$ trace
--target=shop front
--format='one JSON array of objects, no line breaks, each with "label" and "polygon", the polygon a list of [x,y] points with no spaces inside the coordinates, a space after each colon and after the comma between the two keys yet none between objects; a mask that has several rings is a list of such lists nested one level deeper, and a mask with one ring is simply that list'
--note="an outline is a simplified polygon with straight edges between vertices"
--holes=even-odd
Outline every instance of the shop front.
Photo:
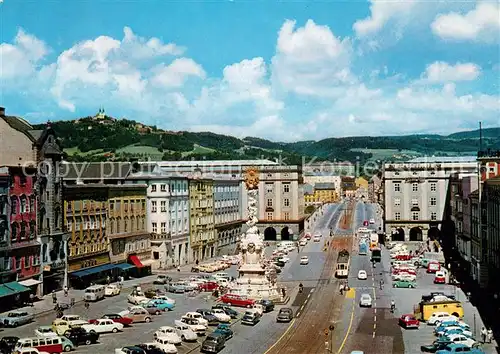
[{"label": "shop front", "polygon": [[43,266],[43,295],[49,294],[53,291],[57,291],[62,290],[65,284],[66,268],[66,260],[61,260],[50,263]]},{"label": "shop front", "polygon": [[68,271],[69,269],[69,280],[70,286],[76,289],[84,289],[92,284],[106,284],[109,276],[111,281],[115,281],[119,275],[119,272],[115,264],[111,264],[108,252],[101,254],[96,254],[69,260]]},{"label": "shop front", "polygon": [[4,283],[0,284],[0,312],[5,312],[17,308],[25,306],[30,300],[30,294],[33,291],[28,287],[24,286],[18,282],[12,281],[13,282]]},{"label": "shop front", "polygon": [[136,254],[128,254],[128,263],[133,265],[135,269],[131,269],[130,276],[136,278],[144,277],[152,274],[152,263],[155,261],[151,259],[151,253],[140,253]]}]

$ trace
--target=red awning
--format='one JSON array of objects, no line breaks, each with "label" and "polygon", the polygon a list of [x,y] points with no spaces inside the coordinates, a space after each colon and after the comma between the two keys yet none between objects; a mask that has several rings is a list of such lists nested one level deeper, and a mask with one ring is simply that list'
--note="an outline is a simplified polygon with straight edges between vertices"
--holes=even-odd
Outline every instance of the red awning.
[{"label": "red awning", "polygon": [[144,266],[141,262],[139,258],[135,255],[130,255],[129,257],[130,261],[134,264],[135,267],[140,268],[144,267]]}]

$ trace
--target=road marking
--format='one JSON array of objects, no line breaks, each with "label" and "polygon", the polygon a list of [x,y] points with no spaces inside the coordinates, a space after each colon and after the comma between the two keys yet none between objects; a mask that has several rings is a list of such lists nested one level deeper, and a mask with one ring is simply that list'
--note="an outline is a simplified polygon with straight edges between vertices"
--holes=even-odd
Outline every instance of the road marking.
[{"label": "road marking", "polygon": [[269,353],[288,333],[292,327],[295,321],[295,317],[290,323],[287,329],[286,330],[278,340],[263,354],[265,354]]},{"label": "road marking", "polygon": [[374,319],[375,323],[376,322],[377,316],[375,314]]},{"label": "road marking", "polygon": [[296,317],[299,317],[302,309],[300,309],[297,313]]},{"label": "road marking", "polygon": [[376,330],[376,324],[375,322],[373,326],[374,330]]},{"label": "road marking", "polygon": [[374,311],[375,315],[377,313],[377,309],[375,307]]},{"label": "road marking", "polygon": [[372,338],[375,338],[375,330],[372,335]]},{"label": "road marking", "polygon": [[355,310],[355,303],[356,302],[352,301],[352,307],[350,320],[345,337],[344,338],[339,349],[338,348],[337,354],[340,354],[345,345],[346,342],[352,328]]}]

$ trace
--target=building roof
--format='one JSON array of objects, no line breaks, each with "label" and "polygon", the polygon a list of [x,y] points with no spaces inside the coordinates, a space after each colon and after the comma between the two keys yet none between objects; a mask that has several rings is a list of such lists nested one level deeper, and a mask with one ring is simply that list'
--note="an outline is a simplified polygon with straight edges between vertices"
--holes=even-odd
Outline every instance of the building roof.
[{"label": "building roof", "polygon": [[22,118],[15,116],[1,116],[0,118],[4,120],[10,127],[24,134],[31,140],[35,143],[39,138],[43,131],[41,130],[34,130],[30,123]]},{"label": "building roof", "polygon": [[335,188],[335,184],[333,183],[316,183],[314,186],[315,189],[319,189],[323,190],[332,189],[334,190]]},{"label": "building roof", "polygon": [[81,163],[67,162],[63,162],[60,168],[62,177],[67,180],[99,180],[122,179],[127,178],[133,169],[132,163],[128,162],[99,162],[91,163],[87,162]]},{"label": "building roof", "polygon": [[263,160],[205,160],[183,161],[165,161],[151,162],[151,161],[140,163],[141,164],[155,164],[161,167],[171,167],[180,166],[178,167],[203,166],[251,166],[274,165],[279,165],[277,162],[269,160],[261,159]]},{"label": "building roof", "polygon": [[424,157],[420,157],[408,160],[407,162],[412,163],[442,163],[465,162],[477,162],[477,157],[475,156],[428,156]]}]

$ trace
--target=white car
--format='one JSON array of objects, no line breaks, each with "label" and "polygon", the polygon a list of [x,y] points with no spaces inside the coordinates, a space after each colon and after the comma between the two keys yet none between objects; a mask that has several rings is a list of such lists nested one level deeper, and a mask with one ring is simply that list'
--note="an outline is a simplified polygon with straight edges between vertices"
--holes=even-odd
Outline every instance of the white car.
[{"label": "white car", "polygon": [[307,244],[307,240],[305,239],[303,239],[299,241],[299,246],[306,246]]},{"label": "white car", "polygon": [[370,224],[375,224],[375,219],[371,218],[369,221]]},{"label": "white car", "polygon": [[316,235],[313,239],[314,242],[320,242],[321,240],[321,238],[317,236]]},{"label": "white car", "polygon": [[169,342],[167,341],[169,340],[162,338],[164,337],[157,337],[154,341],[154,345],[164,352],[164,353],[173,354],[177,354],[178,352],[177,347],[173,344]]},{"label": "white car", "polygon": [[257,313],[261,316],[263,315],[264,311],[264,307],[260,304],[254,304],[251,310],[252,310]]},{"label": "white car", "polygon": [[146,300],[150,301],[149,300],[149,299],[141,293],[142,294],[132,293],[127,298],[128,302],[133,304],[137,305]]},{"label": "white car", "polygon": [[372,299],[370,295],[366,293],[365,293],[361,295],[359,305],[361,307],[372,307]]},{"label": "white car", "polygon": [[186,324],[180,321],[176,320],[175,322],[174,320],[175,328],[176,332],[178,336],[180,336],[183,341],[190,342],[197,341],[198,337],[198,335]]},{"label": "white car", "polygon": [[308,256],[302,256],[300,259],[300,265],[308,265],[309,261],[309,260]]},{"label": "white car", "polygon": [[105,296],[115,296],[120,294],[121,290],[119,286],[115,284],[110,284],[105,287]]},{"label": "white car", "polygon": [[287,256],[285,255],[283,256],[278,259],[278,261],[282,261],[282,262],[286,263],[290,261],[290,258]]},{"label": "white car", "polygon": [[448,314],[450,313],[444,312],[434,312],[429,318],[427,322],[428,325],[434,325],[438,326],[440,323],[448,321],[458,321],[459,319],[455,316]]},{"label": "white car", "polygon": [[365,270],[362,270],[358,271],[357,279],[358,278],[360,280],[366,280],[367,278],[367,272]]},{"label": "white car", "polygon": [[153,334],[154,338],[160,337],[167,340],[168,342],[176,345],[181,344],[182,340],[180,336],[176,332],[175,328],[168,326],[162,326]]},{"label": "white car", "polygon": [[191,319],[197,319],[200,325],[208,326],[208,321],[205,319],[203,317],[200,313],[196,312],[188,312],[182,317],[185,317]]},{"label": "white car", "polygon": [[453,343],[458,344],[462,344],[469,347],[472,347],[476,342],[475,340],[462,334],[453,334],[446,337]]},{"label": "white car", "polygon": [[115,322],[109,319],[98,319],[92,324],[85,324],[80,327],[82,327],[89,332],[94,332],[99,334],[106,333],[116,333],[123,330],[124,326],[123,324]]},{"label": "white car", "polygon": [[320,233],[316,233],[315,232],[314,237],[318,237],[321,238],[322,236],[322,234]]},{"label": "white car", "polygon": [[58,337],[58,334],[54,332],[50,326],[41,326],[36,329],[35,330],[35,335],[38,337]]},{"label": "white car", "polygon": [[199,336],[203,336],[206,334],[207,326],[201,324],[198,320],[199,319],[195,319],[184,317],[182,317],[178,322],[188,326],[189,328]]},{"label": "white car", "polygon": [[219,322],[226,323],[232,322],[231,321],[231,317],[224,312],[224,310],[220,309],[212,309],[212,314],[217,318]]},{"label": "white car", "polygon": [[438,336],[447,336],[447,333],[449,333],[449,331],[456,330],[460,331],[460,334],[462,334],[468,337],[473,337],[472,331],[466,328],[465,328],[458,326],[449,326],[444,329],[444,330],[437,333]]},{"label": "white car", "polygon": [[66,314],[68,315],[63,315],[60,319],[68,322],[72,321],[76,321],[81,320],[87,322],[89,321],[84,320],[81,316],[72,314]]}]

